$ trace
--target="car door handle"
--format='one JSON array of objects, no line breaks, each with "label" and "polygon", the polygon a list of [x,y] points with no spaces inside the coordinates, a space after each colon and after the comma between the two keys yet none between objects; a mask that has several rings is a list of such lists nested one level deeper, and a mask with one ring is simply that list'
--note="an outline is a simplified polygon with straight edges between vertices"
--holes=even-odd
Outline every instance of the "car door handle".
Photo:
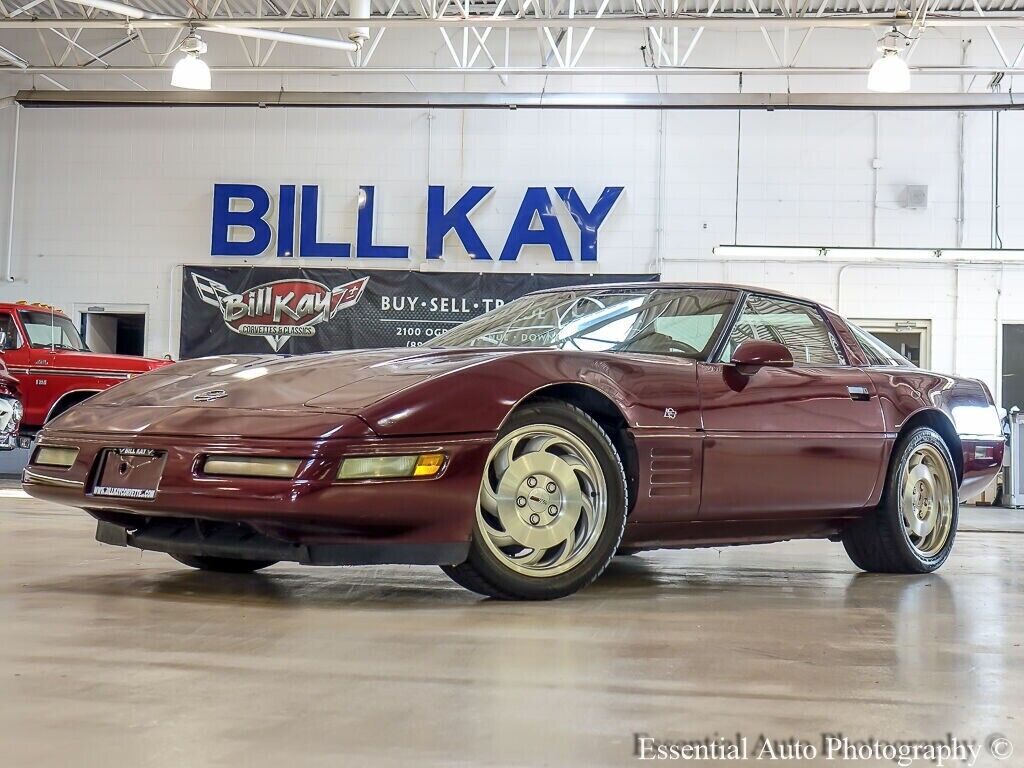
[{"label": "car door handle", "polygon": [[870,400],[871,394],[868,388],[863,386],[848,386],[847,388],[850,398],[854,400],[863,401]]}]

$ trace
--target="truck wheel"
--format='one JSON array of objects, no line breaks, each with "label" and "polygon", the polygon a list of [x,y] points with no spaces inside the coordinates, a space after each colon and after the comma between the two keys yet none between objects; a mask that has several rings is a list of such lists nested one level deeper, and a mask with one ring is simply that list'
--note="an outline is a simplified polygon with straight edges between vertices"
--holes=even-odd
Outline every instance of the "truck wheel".
[{"label": "truck wheel", "polygon": [[843,544],[852,561],[864,571],[891,573],[927,573],[936,570],[947,558],[953,546],[958,522],[958,489],[954,465],[948,448],[940,435],[929,427],[918,427],[900,439],[896,445],[881,503],[875,511],[847,526],[842,535]]}]

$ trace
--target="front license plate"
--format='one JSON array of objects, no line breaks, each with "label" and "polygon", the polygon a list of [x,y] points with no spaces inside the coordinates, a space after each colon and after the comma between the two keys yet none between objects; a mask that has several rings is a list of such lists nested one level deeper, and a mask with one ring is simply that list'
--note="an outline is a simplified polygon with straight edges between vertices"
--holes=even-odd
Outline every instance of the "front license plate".
[{"label": "front license plate", "polygon": [[128,499],[149,500],[155,499],[166,461],[166,451],[142,448],[104,449],[92,493],[95,496]]}]

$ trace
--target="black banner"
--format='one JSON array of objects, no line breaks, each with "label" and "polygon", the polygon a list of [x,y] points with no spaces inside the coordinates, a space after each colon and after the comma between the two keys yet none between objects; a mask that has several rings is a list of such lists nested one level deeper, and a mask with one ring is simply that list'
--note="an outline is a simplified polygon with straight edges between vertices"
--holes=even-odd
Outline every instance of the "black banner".
[{"label": "black banner", "polygon": [[438,273],[393,270],[310,269],[286,267],[185,267],[183,271],[179,356],[183,359],[229,353],[272,353],[302,354],[337,349],[418,346],[467,320],[529,292],[548,288],[589,284],[657,280],[659,275],[602,275]]}]

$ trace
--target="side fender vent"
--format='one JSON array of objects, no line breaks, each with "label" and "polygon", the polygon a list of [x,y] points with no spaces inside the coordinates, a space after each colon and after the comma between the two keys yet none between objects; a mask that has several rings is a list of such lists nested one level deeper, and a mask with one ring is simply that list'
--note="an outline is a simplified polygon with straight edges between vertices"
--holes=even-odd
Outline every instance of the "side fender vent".
[{"label": "side fender vent", "polygon": [[649,493],[650,497],[692,497],[696,491],[694,450],[690,447],[665,445],[651,449],[650,456]]}]

